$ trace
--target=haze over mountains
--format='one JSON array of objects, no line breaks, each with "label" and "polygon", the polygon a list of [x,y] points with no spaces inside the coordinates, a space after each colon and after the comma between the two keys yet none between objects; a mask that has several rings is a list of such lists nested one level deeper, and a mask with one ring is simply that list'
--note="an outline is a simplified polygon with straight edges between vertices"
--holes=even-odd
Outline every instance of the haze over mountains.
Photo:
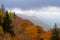
[{"label": "haze over mountains", "polygon": [[[17,15],[26,20],[29,20],[33,22],[34,24],[42,26],[44,29],[44,30],[48,30],[53,27],[53,26],[55,22],[56,21],[46,18],[39,18],[35,16],[30,16],[21,14],[17,14]],[[59,25],[58,26],[60,29],[60,25],[59,21],[55,20],[58,21],[55,23]]]},{"label": "haze over mountains", "polygon": [[19,8],[15,8],[8,11],[16,12],[15,13],[19,16],[20,16],[25,19],[31,20],[33,22],[38,25],[42,25],[45,29],[50,29],[54,24],[54,23],[58,24],[59,27],[60,25],[60,21],[59,23],[60,17],[59,19],[60,15],[60,8],[58,7],[43,7],[39,9],[35,9],[23,10]]},{"label": "haze over mountains", "polygon": [[19,14],[17,14],[17,15],[26,20],[30,20],[32,22],[36,25],[39,25],[43,27],[45,31],[46,30],[49,30],[50,29],[49,25],[48,25],[43,21],[44,20],[34,16],[30,16]]}]

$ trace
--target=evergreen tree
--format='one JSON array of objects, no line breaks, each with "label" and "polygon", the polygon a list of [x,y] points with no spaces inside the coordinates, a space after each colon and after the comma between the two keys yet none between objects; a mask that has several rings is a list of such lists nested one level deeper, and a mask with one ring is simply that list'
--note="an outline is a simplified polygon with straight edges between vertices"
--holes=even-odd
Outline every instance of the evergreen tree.
[{"label": "evergreen tree", "polygon": [[14,11],[14,19],[16,19],[16,15]]},{"label": "evergreen tree", "polygon": [[12,29],[14,27],[11,25],[11,21],[12,21],[9,16],[8,13],[8,11],[6,11],[6,15],[3,21],[3,29],[5,33],[6,33],[6,32],[11,34],[13,37],[14,33]]},{"label": "evergreen tree", "polygon": [[60,40],[59,35],[59,31],[57,27],[56,22],[52,31],[51,29],[52,33],[52,35],[51,40]]},{"label": "evergreen tree", "polygon": [[0,27],[2,24],[2,19],[0,15]]}]

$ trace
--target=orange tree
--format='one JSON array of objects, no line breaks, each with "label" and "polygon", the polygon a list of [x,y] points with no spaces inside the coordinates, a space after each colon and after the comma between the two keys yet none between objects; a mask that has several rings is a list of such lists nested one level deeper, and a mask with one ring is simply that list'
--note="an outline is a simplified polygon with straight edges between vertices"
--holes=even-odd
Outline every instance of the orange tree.
[{"label": "orange tree", "polygon": [[28,26],[25,30],[24,35],[24,39],[27,40],[31,40],[37,37],[38,35],[36,26]]}]

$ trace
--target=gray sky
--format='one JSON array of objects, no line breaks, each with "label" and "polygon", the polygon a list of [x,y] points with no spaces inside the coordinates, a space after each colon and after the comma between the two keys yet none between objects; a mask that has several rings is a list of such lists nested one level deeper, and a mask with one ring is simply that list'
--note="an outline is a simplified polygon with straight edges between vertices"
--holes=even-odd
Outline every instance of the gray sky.
[{"label": "gray sky", "polygon": [[60,7],[60,0],[0,0],[0,4],[2,4],[2,3],[8,8],[16,8],[27,9],[38,8],[48,6],[56,6]]}]

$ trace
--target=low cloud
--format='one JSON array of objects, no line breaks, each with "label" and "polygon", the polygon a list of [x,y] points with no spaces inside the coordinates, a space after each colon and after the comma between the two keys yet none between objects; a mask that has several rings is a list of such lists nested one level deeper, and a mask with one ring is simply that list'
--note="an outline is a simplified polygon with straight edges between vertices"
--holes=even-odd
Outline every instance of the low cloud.
[{"label": "low cloud", "polygon": [[49,17],[47,18],[52,17],[50,18],[60,16],[60,7],[54,7],[48,6],[50,7],[44,7],[37,9],[24,10],[23,10],[19,8],[14,8],[8,11],[16,12],[14,13],[18,14],[22,14],[31,16],[44,17]]},{"label": "low cloud", "polygon": [[48,24],[52,24],[56,22],[57,23],[60,25],[60,21],[59,23],[60,19],[60,7],[48,6],[49,7],[44,7],[37,9],[24,10],[23,10],[19,8],[14,8],[8,11],[16,12],[14,13],[18,14],[22,14],[30,16],[35,16],[39,18],[41,18]]}]

